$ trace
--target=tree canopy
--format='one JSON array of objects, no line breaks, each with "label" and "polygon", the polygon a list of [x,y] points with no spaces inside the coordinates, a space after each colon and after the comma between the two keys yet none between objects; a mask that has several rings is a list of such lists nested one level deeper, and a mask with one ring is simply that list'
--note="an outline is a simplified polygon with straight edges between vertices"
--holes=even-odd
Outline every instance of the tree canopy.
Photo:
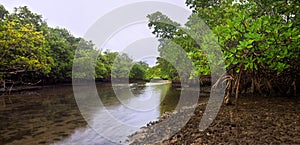
[{"label": "tree canopy", "polygon": [[[198,70],[189,76],[197,75],[199,76],[206,75],[210,75],[210,66],[207,52],[209,48],[205,48],[205,40],[208,36],[205,33],[205,28],[204,24],[208,26],[214,34],[210,36],[217,41],[223,54],[223,58],[225,62],[225,69],[233,82],[229,90],[234,88],[239,90],[240,81],[242,88],[246,91],[249,85],[251,92],[270,93],[276,90],[282,93],[286,93],[295,88],[295,78],[300,76],[299,71],[299,58],[300,52],[299,45],[300,41],[299,16],[299,12],[300,2],[295,0],[280,0],[276,1],[249,0],[245,1],[241,0],[211,0],[207,1],[201,0],[187,0],[186,4],[193,10],[193,14],[189,18],[188,22],[184,26],[180,26],[159,11],[148,16],[149,20],[149,26],[153,32],[161,41],[159,49],[161,57],[164,51],[173,46],[166,43],[166,39],[175,43],[186,51],[189,57],[193,61],[193,65]],[[168,62],[159,60],[158,63],[159,70],[168,70],[167,75],[174,76],[172,65]],[[163,18],[166,23],[160,23]],[[173,57],[179,60],[180,57]],[[194,38],[200,38],[196,41]]]},{"label": "tree canopy", "polygon": [[[131,79],[145,79],[145,74],[148,67],[145,63],[141,62],[134,63],[126,54],[122,54],[121,57],[117,57],[119,54],[115,52],[103,51],[98,51],[93,42],[85,40],[82,38],[75,37],[66,29],[57,27],[53,28],[48,26],[46,21],[44,21],[42,16],[31,12],[27,6],[15,8],[12,14],[8,12],[3,5],[0,5],[0,37],[2,38],[0,41],[0,80],[3,87],[7,89],[7,84],[25,84],[37,82],[42,82],[47,84],[52,83],[71,81],[72,75],[72,69],[75,52],[80,46],[80,56],[75,56],[78,58],[75,63],[85,66],[90,66],[83,63],[95,62],[95,65],[87,69],[95,71],[74,74],[73,77],[84,78],[87,76],[103,80],[110,80],[112,72],[112,67],[115,59],[120,59],[129,65],[133,65],[130,76]],[[128,69],[127,65],[121,65],[117,68],[122,71]],[[91,60],[92,56],[95,56],[96,60]],[[126,77],[124,76],[113,76],[116,77]]]}]

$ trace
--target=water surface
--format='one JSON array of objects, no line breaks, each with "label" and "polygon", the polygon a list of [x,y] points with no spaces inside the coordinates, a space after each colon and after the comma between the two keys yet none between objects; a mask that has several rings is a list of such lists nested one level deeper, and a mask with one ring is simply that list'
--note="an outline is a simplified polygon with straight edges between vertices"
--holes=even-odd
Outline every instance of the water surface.
[{"label": "water surface", "polygon": [[[114,90],[122,94],[116,97],[115,93],[110,84],[98,84],[97,89],[103,106],[87,107],[88,117],[84,119],[81,114],[77,106],[74,96],[72,86],[54,86],[35,91],[14,95],[0,99],[0,144],[116,144],[102,136],[108,136],[114,140],[121,144],[125,143],[127,136],[137,131],[140,127],[145,126],[148,122],[156,120],[161,115],[165,112],[170,112],[175,108],[179,99],[180,92],[171,88],[169,84],[131,84],[130,91],[133,95],[129,94],[121,85]],[[124,128],[122,131],[122,126],[117,126],[103,114],[107,113],[123,124],[136,127],[128,130]],[[88,89],[85,90],[86,97],[81,99],[92,106],[94,102],[90,102]],[[90,127],[91,124],[98,127],[96,129]],[[89,125],[85,119],[89,120]]]}]

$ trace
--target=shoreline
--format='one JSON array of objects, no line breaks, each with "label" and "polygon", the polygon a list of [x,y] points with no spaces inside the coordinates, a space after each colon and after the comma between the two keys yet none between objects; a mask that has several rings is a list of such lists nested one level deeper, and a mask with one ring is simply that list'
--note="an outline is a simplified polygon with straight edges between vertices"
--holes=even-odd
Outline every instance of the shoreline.
[{"label": "shoreline", "polygon": [[[77,83],[73,84],[72,81],[70,82],[65,82],[57,83],[51,84],[53,83],[42,85],[44,84],[38,85],[25,85],[13,86],[10,91],[10,86],[5,89],[4,88],[0,88],[0,93],[6,94],[7,95],[17,93],[28,92],[37,90],[51,87],[68,86],[77,85],[81,85]],[[106,80],[94,80],[96,85],[101,84],[111,84],[111,82]],[[147,83],[147,81],[132,81],[134,82],[129,82],[130,84],[133,83]],[[90,83],[82,83],[82,85],[86,85]]]},{"label": "shoreline", "polygon": [[[213,122],[206,130],[202,132],[198,129],[201,118],[205,109],[208,98],[205,97],[202,101],[199,101],[193,115],[186,125],[178,132],[177,132],[169,138],[155,144],[169,145],[170,144],[215,144],[219,143],[224,144],[280,144],[284,143],[291,144],[300,144],[300,113],[299,111],[300,97],[273,97],[251,96],[243,95],[239,100],[239,105],[238,114],[235,113],[235,106],[226,106],[222,105],[221,109]],[[162,122],[173,115],[173,113],[168,113],[160,117],[158,121],[151,122],[146,126],[141,128],[141,130],[129,136],[129,143],[133,145],[142,144],[154,144],[154,140],[165,134],[153,134],[155,128],[154,126]],[[186,111],[174,113],[180,117],[184,117]]]}]

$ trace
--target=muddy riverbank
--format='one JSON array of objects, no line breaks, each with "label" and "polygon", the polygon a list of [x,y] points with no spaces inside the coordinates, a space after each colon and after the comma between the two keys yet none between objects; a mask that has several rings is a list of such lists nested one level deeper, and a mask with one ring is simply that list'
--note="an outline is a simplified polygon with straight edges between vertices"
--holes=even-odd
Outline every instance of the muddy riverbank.
[{"label": "muddy riverbank", "polygon": [[[162,142],[156,144],[196,144],[194,145],[203,144],[277,144],[281,144],[285,143],[290,144],[300,144],[300,101],[300,96],[296,97],[265,97],[259,96],[243,95],[239,100],[238,114],[234,113],[235,106],[222,106],[220,111],[217,117],[209,127],[203,132],[199,131],[198,127],[209,97],[199,99],[199,104],[187,124],[178,132]],[[152,123],[148,127],[144,127],[141,131],[131,136],[130,139],[131,144],[142,144],[146,142],[151,142],[157,138],[157,136],[162,136],[165,134],[154,134],[152,129],[154,125],[164,121],[167,117],[161,117],[159,121]],[[185,111],[175,114],[183,118],[186,116]]]}]

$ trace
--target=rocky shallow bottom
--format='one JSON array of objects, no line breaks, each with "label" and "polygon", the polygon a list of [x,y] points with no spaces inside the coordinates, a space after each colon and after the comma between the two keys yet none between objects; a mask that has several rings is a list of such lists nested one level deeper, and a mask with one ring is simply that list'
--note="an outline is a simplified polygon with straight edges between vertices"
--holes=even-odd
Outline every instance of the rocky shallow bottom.
[{"label": "rocky shallow bottom", "polygon": [[[209,127],[204,131],[199,131],[199,123],[205,109],[208,98],[200,98],[195,111],[189,116],[189,109],[174,114],[168,113],[155,122],[150,123],[147,127],[142,128],[141,131],[129,136],[131,144],[201,144],[284,144],[300,144],[300,96],[291,98],[289,97],[265,97],[245,95],[239,98],[238,113],[235,113],[235,106],[222,106],[217,116]],[[163,124],[167,119],[175,116],[176,121],[191,117],[180,131],[170,135],[170,132],[174,129],[172,123],[167,124]],[[171,136],[167,138],[162,138],[168,134]],[[157,131],[158,128],[161,131]]]}]

